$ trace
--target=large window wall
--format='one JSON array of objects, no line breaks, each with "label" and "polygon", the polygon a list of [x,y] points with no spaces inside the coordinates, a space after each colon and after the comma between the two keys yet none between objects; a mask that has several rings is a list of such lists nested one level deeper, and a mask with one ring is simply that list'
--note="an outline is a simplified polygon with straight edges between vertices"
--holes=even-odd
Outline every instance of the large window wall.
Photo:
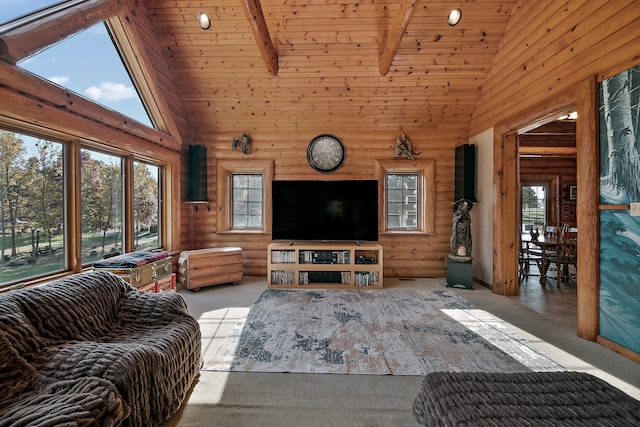
[{"label": "large window wall", "polygon": [[[170,90],[161,83],[165,69],[146,68],[141,65],[155,53],[133,43],[139,35],[130,22],[131,15],[124,17],[119,13],[130,8],[98,2],[69,2],[52,5],[47,0],[38,0],[23,8],[0,10],[0,32],[4,48],[0,65],[0,132],[3,139],[0,156],[0,252],[0,291],[16,286],[48,280],[57,275],[79,272],[97,260],[120,253],[161,248],[170,251],[179,246],[180,222],[178,203],[180,191],[180,169],[181,131],[172,114],[183,115],[178,103],[169,105],[165,101]],[[42,30],[40,22],[56,22],[56,32]],[[34,9],[30,16],[14,17]],[[146,22],[144,16],[138,15],[135,19]],[[100,51],[99,59],[90,55]]]},{"label": "large window wall", "polygon": [[[113,255],[134,250],[151,250],[163,247],[162,206],[163,166],[125,152],[74,141],[60,141],[18,132],[0,129],[0,282],[0,289],[19,282],[89,266],[94,262]],[[78,201],[72,196],[78,188]]]}]

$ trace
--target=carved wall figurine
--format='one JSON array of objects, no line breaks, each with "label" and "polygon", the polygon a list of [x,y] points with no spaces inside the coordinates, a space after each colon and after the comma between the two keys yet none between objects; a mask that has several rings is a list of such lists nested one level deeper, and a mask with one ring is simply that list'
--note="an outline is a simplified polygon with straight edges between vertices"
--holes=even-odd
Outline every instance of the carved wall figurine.
[{"label": "carved wall figurine", "polygon": [[244,154],[250,154],[251,144],[252,140],[249,134],[245,133],[237,137],[232,140],[231,150],[234,151],[239,148],[240,152]]},{"label": "carved wall figurine", "polygon": [[395,154],[396,157],[404,156],[411,160],[415,159],[415,156],[422,153],[417,153],[413,151],[412,141],[408,138],[404,132],[403,132],[401,136],[396,139]]}]

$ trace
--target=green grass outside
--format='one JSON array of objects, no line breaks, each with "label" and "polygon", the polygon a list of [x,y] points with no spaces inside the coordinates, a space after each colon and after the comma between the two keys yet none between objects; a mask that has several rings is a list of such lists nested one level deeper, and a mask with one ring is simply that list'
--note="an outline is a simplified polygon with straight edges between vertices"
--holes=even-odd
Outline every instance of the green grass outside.
[{"label": "green grass outside", "polygon": [[523,231],[528,231],[536,227],[542,228],[544,221],[544,208],[528,208],[522,210],[522,217],[521,221],[523,226]]},{"label": "green grass outside", "polygon": [[[11,247],[6,248],[4,253],[8,260],[0,260],[0,284],[14,282],[37,276],[65,270],[64,250],[64,240],[62,236],[55,236],[51,243],[55,253],[44,253],[38,256],[34,263],[27,260],[31,258],[32,242],[30,233],[16,236],[17,255],[11,258]],[[102,249],[103,238],[101,234],[86,234],[82,236],[83,262],[85,264],[102,259],[104,254],[110,251],[117,245],[121,249],[121,242],[115,242],[114,235],[106,235],[104,253]],[[138,241],[138,250],[150,249],[157,240],[157,235],[146,235]],[[45,239],[41,239],[39,243],[39,249],[43,250],[50,243]],[[10,236],[6,236],[5,242],[10,242]],[[25,265],[13,265],[21,262]],[[94,255],[90,254],[95,251]]]}]

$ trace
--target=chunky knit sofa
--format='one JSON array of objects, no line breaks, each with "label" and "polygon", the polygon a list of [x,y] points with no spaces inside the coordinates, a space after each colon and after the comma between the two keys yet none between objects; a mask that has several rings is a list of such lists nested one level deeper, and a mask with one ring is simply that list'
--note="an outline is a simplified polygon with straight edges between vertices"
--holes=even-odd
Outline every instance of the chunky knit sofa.
[{"label": "chunky knit sofa", "polygon": [[97,271],[71,276],[41,287],[18,290],[0,295],[0,426],[57,426],[61,425],[148,426],[158,425],[178,409],[198,375],[201,364],[201,337],[198,323],[188,312],[184,299],[177,293],[140,293],[116,275]]}]

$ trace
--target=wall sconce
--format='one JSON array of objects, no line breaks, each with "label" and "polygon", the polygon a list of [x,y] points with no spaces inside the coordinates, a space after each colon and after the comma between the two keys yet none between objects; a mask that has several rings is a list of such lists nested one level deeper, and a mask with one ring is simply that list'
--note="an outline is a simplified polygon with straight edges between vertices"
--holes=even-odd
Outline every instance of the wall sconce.
[{"label": "wall sconce", "polygon": [[206,13],[201,12],[200,14],[199,12],[196,18],[199,25],[201,29],[205,30],[209,30],[211,27],[211,21],[209,17]]},{"label": "wall sconce", "polygon": [[460,22],[461,18],[461,9],[457,8],[455,8],[449,12],[447,19],[447,24],[450,26],[454,26],[458,24]]}]

